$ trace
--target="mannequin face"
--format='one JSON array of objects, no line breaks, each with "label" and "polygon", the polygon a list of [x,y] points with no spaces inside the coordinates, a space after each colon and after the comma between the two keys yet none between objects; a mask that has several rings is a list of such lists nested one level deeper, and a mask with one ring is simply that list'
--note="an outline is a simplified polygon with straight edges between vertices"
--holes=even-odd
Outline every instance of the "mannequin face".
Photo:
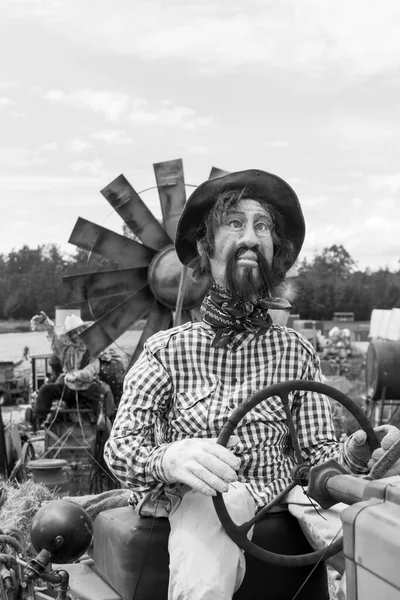
[{"label": "mannequin face", "polygon": [[[267,209],[261,205],[258,201],[250,199],[241,199],[236,206],[227,212],[215,234],[215,250],[210,260],[211,274],[216,283],[226,289],[230,288],[229,281],[237,289],[228,291],[240,293],[240,288],[244,286],[243,293],[247,296],[251,291],[251,297],[257,296],[262,288],[266,285],[260,267],[260,259],[264,258],[266,262],[270,267],[273,258],[274,246],[272,236],[273,221]],[[230,276],[227,276],[229,268]],[[201,246],[198,251],[202,252]]]}]

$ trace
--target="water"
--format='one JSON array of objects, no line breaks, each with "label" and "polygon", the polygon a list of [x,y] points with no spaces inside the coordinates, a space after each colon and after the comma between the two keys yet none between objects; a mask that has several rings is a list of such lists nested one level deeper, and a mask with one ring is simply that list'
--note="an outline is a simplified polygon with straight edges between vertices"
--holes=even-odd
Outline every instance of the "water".
[{"label": "water", "polygon": [[[10,361],[15,362],[21,360],[23,355],[23,350],[25,346],[29,346],[30,355],[41,354],[48,354],[51,352],[50,347],[50,343],[45,332],[33,331],[35,332],[11,333],[0,334],[0,362],[5,361]],[[136,346],[142,332],[133,330],[124,333],[115,343],[130,356]]]}]

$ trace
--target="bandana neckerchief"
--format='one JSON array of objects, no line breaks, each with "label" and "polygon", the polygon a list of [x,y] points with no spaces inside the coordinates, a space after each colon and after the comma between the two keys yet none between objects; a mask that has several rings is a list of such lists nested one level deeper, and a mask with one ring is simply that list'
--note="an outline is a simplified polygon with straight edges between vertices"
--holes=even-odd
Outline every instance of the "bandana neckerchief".
[{"label": "bandana neckerchief", "polygon": [[272,319],[268,311],[270,309],[277,309],[290,310],[291,306],[287,300],[280,298],[273,298],[269,296],[258,299],[256,303],[250,302],[244,302],[239,299],[234,299],[226,290],[214,283],[209,293],[204,299],[201,306],[201,312],[203,321],[216,331],[212,346],[218,348],[225,347],[231,340],[235,334],[244,331],[248,331],[258,336],[266,332],[272,323]]}]

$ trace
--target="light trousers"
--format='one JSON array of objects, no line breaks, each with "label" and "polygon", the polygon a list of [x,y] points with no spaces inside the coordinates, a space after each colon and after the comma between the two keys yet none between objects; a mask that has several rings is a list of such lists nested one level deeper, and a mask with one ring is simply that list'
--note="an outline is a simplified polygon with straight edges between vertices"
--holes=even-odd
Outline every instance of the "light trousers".
[{"label": "light trousers", "polygon": [[[192,490],[187,490],[181,499],[172,500],[172,509],[168,517],[172,528],[169,538],[170,574],[168,600],[231,600],[234,593],[242,583],[245,573],[245,554],[230,538],[224,530],[218,518],[211,498]],[[234,523],[241,524],[255,515],[255,504],[244,484],[235,482],[223,496],[228,511]]]}]

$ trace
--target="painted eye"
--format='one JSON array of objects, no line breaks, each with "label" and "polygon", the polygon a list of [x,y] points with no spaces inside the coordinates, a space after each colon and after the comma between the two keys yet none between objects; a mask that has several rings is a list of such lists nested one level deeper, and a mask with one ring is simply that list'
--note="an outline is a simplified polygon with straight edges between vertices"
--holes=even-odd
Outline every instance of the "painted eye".
[{"label": "painted eye", "polygon": [[269,221],[258,221],[258,223],[256,223],[255,228],[257,231],[261,231],[263,233],[267,231],[272,231],[273,227],[273,223],[272,222],[268,220]]},{"label": "painted eye", "polygon": [[234,229],[240,229],[242,226],[242,224],[240,220],[236,219],[233,219],[228,222],[229,227],[233,228]]},{"label": "painted eye", "polygon": [[263,221],[261,221],[256,224],[256,229],[259,231],[268,231],[271,229],[271,225],[269,222]]}]

